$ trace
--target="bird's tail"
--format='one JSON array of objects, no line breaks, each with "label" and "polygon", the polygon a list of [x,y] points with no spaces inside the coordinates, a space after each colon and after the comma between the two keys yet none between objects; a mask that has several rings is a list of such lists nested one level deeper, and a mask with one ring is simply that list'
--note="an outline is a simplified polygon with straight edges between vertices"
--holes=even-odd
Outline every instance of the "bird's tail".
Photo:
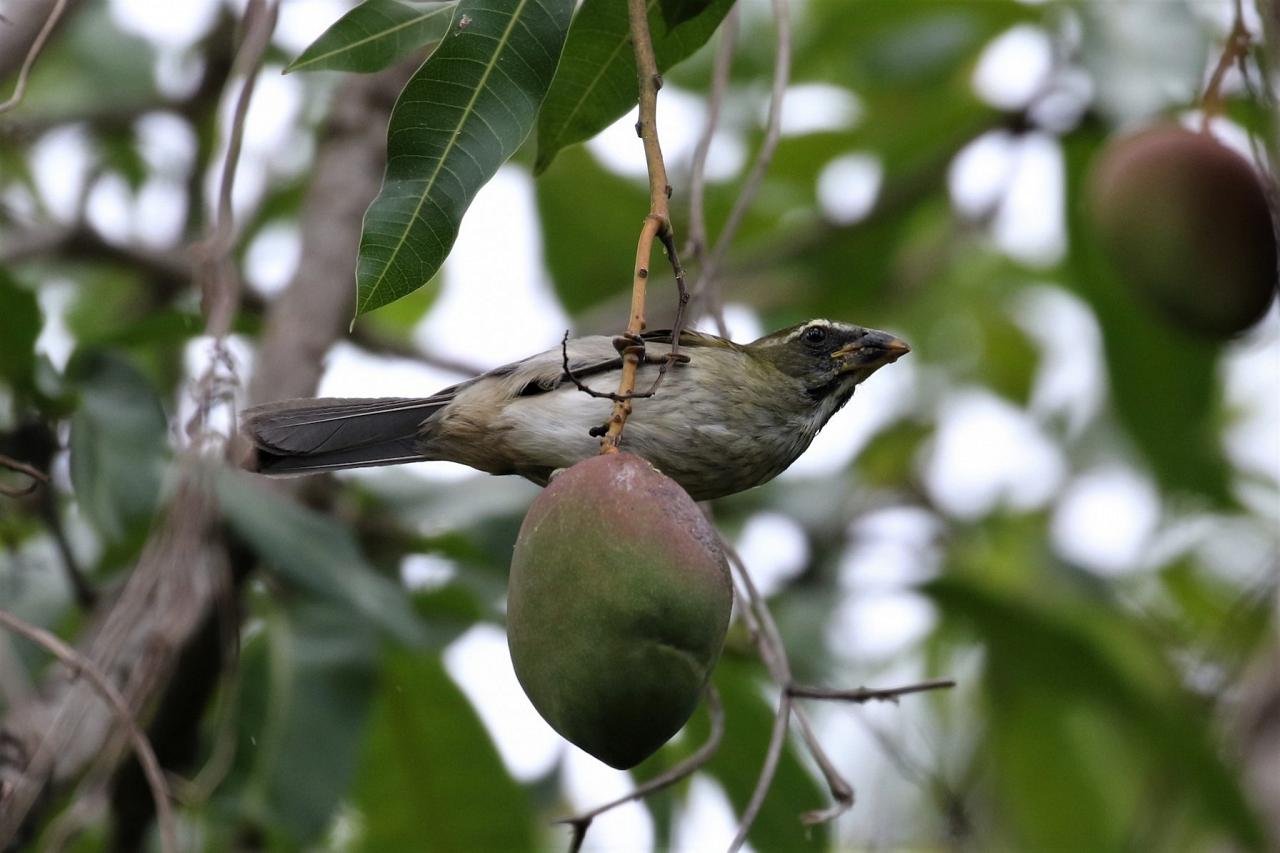
[{"label": "bird's tail", "polygon": [[449,401],[439,398],[394,398],[360,399],[320,398],[281,401],[247,409],[243,415],[240,427],[256,451],[245,467],[268,475],[290,475],[348,468],[387,465],[427,459],[419,450],[418,437],[422,422]]}]

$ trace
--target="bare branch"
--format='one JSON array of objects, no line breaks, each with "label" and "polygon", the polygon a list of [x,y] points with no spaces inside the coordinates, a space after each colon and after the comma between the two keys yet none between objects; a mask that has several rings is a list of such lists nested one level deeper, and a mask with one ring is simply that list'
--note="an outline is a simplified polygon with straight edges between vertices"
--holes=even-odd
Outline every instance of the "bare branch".
[{"label": "bare branch", "polygon": [[[127,733],[146,776],[154,801],[160,832],[162,849],[168,853],[176,853],[177,847],[175,825],[167,786],[161,769],[154,752],[123,696],[91,661],[50,633],[28,623],[5,611],[0,610],[0,626],[20,635],[43,647],[56,657],[75,674],[86,676],[98,695],[109,704]],[[8,844],[0,831],[0,844]]]},{"label": "bare branch", "polygon": [[278,14],[278,3],[265,4],[264,0],[250,0],[245,13],[246,32],[233,64],[233,77],[237,72],[245,75],[234,109],[218,192],[214,224],[209,235],[196,249],[201,260],[200,268],[208,333],[216,338],[223,338],[228,333],[237,308],[238,276],[227,273],[234,269],[229,258],[234,244],[234,226],[232,210],[232,196],[242,147],[245,121],[260,69]]},{"label": "bare branch", "polygon": [[[759,593],[741,557],[728,541],[721,536],[721,544],[736,574],[735,594],[761,657],[775,682],[782,690],[788,713],[794,714],[806,747],[822,773],[835,803],[829,808],[813,810],[801,817],[803,821],[810,824],[832,820],[853,806],[856,795],[851,784],[840,774],[822,746],[803,708],[791,706],[787,688],[793,681],[785,647],[779,631],[766,602]],[[739,585],[745,592],[745,601],[738,589]]]},{"label": "bare branch", "polygon": [[743,811],[737,832],[728,849],[730,853],[735,853],[743,846],[776,774],[785,742],[792,707],[790,698],[785,692],[780,696],[779,703],[764,762],[751,798]]},{"label": "bare branch", "polygon": [[578,853],[585,838],[586,833],[593,819],[603,813],[626,803],[646,797],[687,777],[706,764],[715,753],[722,741],[725,725],[723,704],[714,686],[708,683],[706,690],[706,702],[711,724],[711,730],[707,740],[692,754],[667,771],[640,785],[626,795],[583,813],[556,822],[572,826],[570,853]]},{"label": "bare branch", "polygon": [[695,292],[706,297],[713,315],[720,311],[720,296],[715,286],[716,278],[732,241],[758,191],[775,152],[780,138],[783,102],[789,81],[791,58],[791,33],[788,0],[771,0],[777,38],[771,95],[765,134],[755,160],[713,249],[702,268]]},{"label": "bare branch", "polygon": [[[693,155],[690,177],[689,225],[688,250],[700,270],[705,268],[707,243],[705,215],[705,167],[711,144],[719,124],[723,100],[728,89],[738,30],[738,8],[735,4],[730,10],[721,28],[721,36],[716,50],[712,82],[708,99],[707,118]],[[729,336],[722,310],[715,299],[712,314],[719,334],[723,337]],[[695,290],[700,292],[701,280]]]},{"label": "bare branch", "polygon": [[1203,112],[1202,119],[1202,132],[1208,132],[1213,119],[1221,113],[1223,108],[1221,92],[1221,86],[1227,72],[1234,63],[1243,61],[1248,55],[1252,42],[1250,34],[1244,20],[1242,0],[1234,0],[1234,18],[1223,49],[1207,83],[1201,99]]},{"label": "bare branch", "polygon": [[893,688],[874,689],[862,687],[854,689],[837,689],[798,685],[792,685],[787,688],[787,693],[793,697],[860,703],[875,701],[896,702],[901,696],[956,687],[956,681],[952,679],[933,679],[922,682]]},{"label": "bare branch", "polygon": [[24,97],[29,75],[39,55],[66,8],[68,0],[54,0],[47,18],[31,43],[20,67],[13,92],[9,98],[0,103],[0,113],[10,110],[19,105]]},{"label": "bare branch", "polygon": [[46,474],[33,466],[2,454],[0,454],[0,466],[25,475],[32,481],[24,487],[11,487],[0,484],[0,494],[12,497],[21,497],[33,493],[39,486],[48,484],[49,479]]}]

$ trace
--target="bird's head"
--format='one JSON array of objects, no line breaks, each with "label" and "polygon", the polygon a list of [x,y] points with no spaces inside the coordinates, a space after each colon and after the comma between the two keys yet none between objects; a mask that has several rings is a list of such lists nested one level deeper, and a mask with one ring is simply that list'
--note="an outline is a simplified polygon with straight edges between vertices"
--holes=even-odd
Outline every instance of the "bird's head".
[{"label": "bird's head", "polygon": [[888,333],[850,324],[821,319],[816,319],[771,334],[749,344],[745,347],[756,357],[766,361],[779,371],[801,382],[815,402],[836,396],[846,399],[855,386],[883,366],[892,363],[911,350],[903,340]]}]

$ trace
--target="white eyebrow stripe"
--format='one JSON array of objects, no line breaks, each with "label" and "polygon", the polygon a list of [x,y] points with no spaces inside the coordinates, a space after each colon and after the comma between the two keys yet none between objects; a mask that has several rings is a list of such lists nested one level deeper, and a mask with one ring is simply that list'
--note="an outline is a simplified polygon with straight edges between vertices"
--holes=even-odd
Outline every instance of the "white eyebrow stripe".
[{"label": "white eyebrow stripe", "polygon": [[794,341],[808,329],[815,326],[824,326],[829,330],[836,328],[837,324],[829,319],[821,318],[816,318],[805,323],[789,335],[784,341],[789,342]]}]

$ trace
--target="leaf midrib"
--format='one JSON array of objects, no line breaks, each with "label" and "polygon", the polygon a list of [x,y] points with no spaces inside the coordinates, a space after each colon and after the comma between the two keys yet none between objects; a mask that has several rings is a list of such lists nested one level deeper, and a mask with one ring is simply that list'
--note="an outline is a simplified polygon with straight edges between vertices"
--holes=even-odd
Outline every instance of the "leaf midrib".
[{"label": "leaf midrib", "polygon": [[339,54],[352,51],[365,44],[416,24],[456,7],[457,0],[438,6],[423,14],[397,25],[375,33],[297,64],[291,66],[289,70],[299,70]]},{"label": "leaf midrib", "polygon": [[[612,65],[621,49],[628,43],[628,38],[625,34],[610,53],[608,61],[602,64],[588,86],[584,88],[580,97],[573,105],[566,118],[561,124],[560,129],[550,141],[552,143],[559,143],[583,106],[587,102],[589,94],[596,90],[597,85]],[[646,17],[657,4],[658,0],[648,0],[646,7]]]},{"label": "leaf midrib", "polygon": [[484,90],[500,56],[507,47],[512,32],[523,9],[532,0],[521,0],[510,16],[507,24],[476,87],[463,110],[462,116],[450,132],[450,137],[431,174],[399,239],[387,259],[380,274],[368,291],[357,312],[362,313],[364,307],[371,303],[386,279],[387,273],[405,244],[410,232],[434,186],[443,167],[461,135],[459,131],[467,122],[473,112],[476,101]]}]

